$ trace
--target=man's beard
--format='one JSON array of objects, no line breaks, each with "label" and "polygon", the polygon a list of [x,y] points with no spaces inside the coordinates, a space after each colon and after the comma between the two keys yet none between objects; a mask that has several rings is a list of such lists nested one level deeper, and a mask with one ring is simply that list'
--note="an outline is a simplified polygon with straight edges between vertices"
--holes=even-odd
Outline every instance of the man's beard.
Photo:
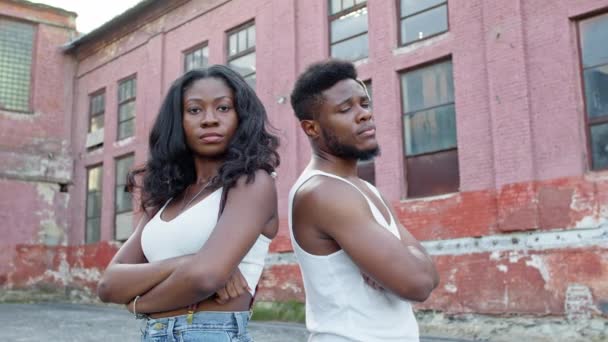
[{"label": "man's beard", "polygon": [[321,127],[321,132],[326,142],[326,146],[331,154],[337,157],[345,159],[354,159],[364,161],[369,160],[378,155],[379,155],[380,150],[378,146],[368,150],[360,150],[353,146],[344,144],[340,142],[337,136],[332,132]]}]

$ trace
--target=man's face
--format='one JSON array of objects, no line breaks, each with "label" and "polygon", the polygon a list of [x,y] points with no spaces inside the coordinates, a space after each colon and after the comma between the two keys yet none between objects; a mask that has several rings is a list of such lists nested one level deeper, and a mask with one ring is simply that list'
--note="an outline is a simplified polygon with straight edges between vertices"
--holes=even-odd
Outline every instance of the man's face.
[{"label": "man's face", "polygon": [[316,119],[320,127],[321,131],[318,144],[319,148],[337,157],[347,159],[358,159],[365,160],[370,159],[379,153],[379,147],[376,138],[376,132],[368,96],[361,84],[351,78],[339,82],[322,93],[324,101],[319,107],[319,112]]}]

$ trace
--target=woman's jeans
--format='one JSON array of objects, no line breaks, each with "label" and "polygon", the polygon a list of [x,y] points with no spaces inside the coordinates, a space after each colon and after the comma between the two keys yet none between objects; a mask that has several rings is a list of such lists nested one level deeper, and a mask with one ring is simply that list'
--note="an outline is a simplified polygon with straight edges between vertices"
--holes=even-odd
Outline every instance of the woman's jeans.
[{"label": "woman's jeans", "polygon": [[148,318],[145,326],[142,330],[142,342],[187,342],[194,341],[217,342],[248,342],[253,341],[249,335],[247,330],[247,326],[249,319],[249,312],[216,312],[203,311],[194,313],[188,320],[188,315],[183,315],[156,319]]}]

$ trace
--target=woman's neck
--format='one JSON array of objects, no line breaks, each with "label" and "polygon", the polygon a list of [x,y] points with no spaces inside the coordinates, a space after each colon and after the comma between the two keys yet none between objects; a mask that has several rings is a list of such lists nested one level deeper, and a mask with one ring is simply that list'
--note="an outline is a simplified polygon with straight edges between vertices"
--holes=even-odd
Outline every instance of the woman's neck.
[{"label": "woman's neck", "polygon": [[194,157],[194,163],[196,174],[196,184],[206,183],[210,181],[214,177],[218,174],[219,169],[223,163],[223,159],[217,159],[201,158]]}]

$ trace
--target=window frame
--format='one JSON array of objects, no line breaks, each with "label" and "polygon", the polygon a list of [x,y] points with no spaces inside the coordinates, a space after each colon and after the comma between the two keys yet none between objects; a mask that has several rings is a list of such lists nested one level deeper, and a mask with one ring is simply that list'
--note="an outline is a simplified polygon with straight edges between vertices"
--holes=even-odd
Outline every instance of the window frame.
[{"label": "window frame", "polygon": [[[124,105],[130,102],[135,102],[136,107],[137,91],[137,74],[133,74],[121,79],[117,83],[117,107],[116,117],[117,121],[116,130],[116,141],[120,141],[136,136],[136,129],[135,125],[133,135],[126,137],[120,138],[120,127],[122,123],[136,119],[137,111],[135,111],[135,115],[131,118],[121,121],[120,118],[120,108]],[[120,99],[120,86],[125,83],[130,81],[135,81],[135,89],[133,97],[121,100]]]},{"label": "window frame", "polygon": [[[376,184],[376,180],[375,163],[376,157],[374,157],[369,160],[364,161],[358,160],[357,163],[357,173],[358,177],[366,181],[375,186]],[[373,90],[371,90],[372,86],[372,82],[371,78],[361,82],[365,84],[367,92],[370,98],[369,97],[372,113],[373,111]],[[370,173],[371,173],[374,178],[370,180],[360,177],[366,173],[366,169],[371,169]]]},{"label": "window frame", "polygon": [[[256,52],[257,42],[257,26],[256,29],[256,40],[253,47],[249,47],[244,50],[233,55],[230,55],[230,38],[231,36],[249,28],[249,27],[256,26],[255,18],[250,20],[228,30],[225,35],[226,45],[226,65],[231,68],[230,62],[250,54]],[[257,55],[256,56],[256,67],[255,72],[250,74],[244,75],[239,74],[245,79],[253,75],[257,75]],[[257,76],[256,77],[256,85],[257,83]],[[237,42],[238,45],[238,39]]]},{"label": "window frame", "polygon": [[[102,224],[101,220],[103,215],[103,174],[104,170],[103,167],[103,163],[98,163],[96,164],[88,165],[85,169],[86,174],[85,181],[85,204],[84,217],[85,221],[84,228],[84,244],[90,244],[97,243],[101,241],[101,236]],[[95,192],[89,192],[90,171],[96,168],[100,168],[101,177],[100,186],[100,191],[96,191],[100,193],[100,210],[99,215],[92,218],[99,218],[99,241],[88,241],[88,223],[90,219],[88,216],[89,202],[89,194],[93,193]]]},{"label": "window frame", "polygon": [[[89,94],[89,116],[88,129],[88,133],[91,133],[92,123],[93,118],[97,117],[98,116],[104,116],[104,120],[105,122],[106,103],[106,91],[105,87],[94,91],[95,92]],[[104,101],[103,111],[97,113],[93,113],[93,98],[98,97],[96,96],[103,95]],[[104,124],[104,129],[105,127],[105,123]]]},{"label": "window frame", "polygon": [[[328,29],[327,40],[327,53],[330,58],[337,58],[332,56],[332,46],[354,38],[356,38],[368,34],[369,36],[369,8],[368,11],[368,15],[367,30],[361,33],[353,35],[335,42],[331,43],[332,27],[331,23],[341,17],[357,11],[367,7],[368,5],[368,0],[365,0],[365,2],[355,5],[345,10],[341,10],[341,11],[331,15],[331,0],[326,1],[327,7],[327,16],[328,20],[327,24]],[[355,62],[369,57],[369,45],[367,53],[368,52],[367,56],[357,60],[351,62]],[[340,0],[342,4],[343,1],[344,0]]]},{"label": "window frame", "polygon": [[[135,152],[129,152],[129,153],[118,156],[114,158],[114,204],[113,209],[114,213],[113,216],[114,220],[113,222],[114,230],[113,234],[114,240],[116,240],[117,230],[116,219],[118,215],[134,211],[133,207],[129,210],[118,211],[117,206],[117,198],[118,194],[119,182],[117,177],[118,173],[118,165],[119,161],[129,158],[133,158],[133,162],[130,168],[132,168],[135,164]],[[125,183],[121,186],[126,189],[127,181],[123,180]],[[129,192],[128,190],[124,192]]]},{"label": "window frame", "polygon": [[32,26],[33,29],[31,58],[30,71],[29,85],[28,94],[28,105],[26,110],[18,109],[13,109],[7,108],[0,106],[0,111],[23,114],[34,114],[34,110],[33,105],[35,94],[34,95],[35,87],[35,80],[36,80],[34,71],[36,70],[37,64],[37,55],[39,35],[39,23],[31,21],[0,14],[0,18],[9,21],[18,22]]},{"label": "window frame", "polygon": [[[426,40],[433,38],[446,33],[450,31],[450,21],[449,0],[445,0],[441,3],[427,8],[419,11],[412,14],[401,17],[402,8],[401,7],[402,0],[396,0],[397,4],[397,12],[396,10],[398,33],[398,47],[403,47],[407,46]],[[406,43],[402,43],[402,32],[401,25],[404,20],[421,14],[432,10],[440,7],[446,5],[446,30],[428,36],[411,42]]]},{"label": "window frame", "polygon": [[182,62],[183,68],[183,72],[185,72],[189,71],[187,68],[187,57],[188,55],[193,53],[196,51],[201,50],[206,48],[209,49],[209,44],[208,40],[206,40],[187,49],[183,51],[182,52],[183,64]]},{"label": "window frame", "polygon": [[591,127],[604,124],[608,124],[608,111],[606,114],[596,118],[589,118],[585,84],[585,70],[603,66],[608,66],[608,60],[606,63],[590,66],[592,67],[585,68],[583,64],[583,54],[581,29],[580,25],[582,21],[605,15],[608,15],[608,11],[596,11],[582,17],[576,18],[577,50],[578,54],[578,62],[581,94],[583,105],[583,113],[585,125],[587,160],[587,166],[590,171],[594,172],[607,171],[608,167],[594,168],[593,155],[591,140]]},{"label": "window frame", "polygon": [[[406,113],[403,99],[404,93],[402,77],[409,72],[411,72],[446,62],[451,62],[453,66],[453,59],[451,55],[448,55],[419,64],[405,69],[399,70],[398,74],[399,78],[400,105],[401,127],[401,144],[403,163],[403,179],[405,183],[405,198],[408,199],[422,198],[441,195],[453,192],[427,194],[421,195],[410,195],[408,164],[408,159],[419,158],[423,158],[439,154],[445,154],[455,151],[458,162],[457,168],[458,176],[458,184],[456,184],[456,192],[460,191],[460,167],[458,153],[458,140],[455,147],[445,148],[429,152],[421,153],[410,156],[408,155],[405,140],[406,135],[404,121],[406,116],[431,109],[446,106],[450,104],[454,106],[454,114],[456,117],[456,99],[455,94],[452,102],[434,106]],[[458,128],[456,123],[456,134]]]}]

